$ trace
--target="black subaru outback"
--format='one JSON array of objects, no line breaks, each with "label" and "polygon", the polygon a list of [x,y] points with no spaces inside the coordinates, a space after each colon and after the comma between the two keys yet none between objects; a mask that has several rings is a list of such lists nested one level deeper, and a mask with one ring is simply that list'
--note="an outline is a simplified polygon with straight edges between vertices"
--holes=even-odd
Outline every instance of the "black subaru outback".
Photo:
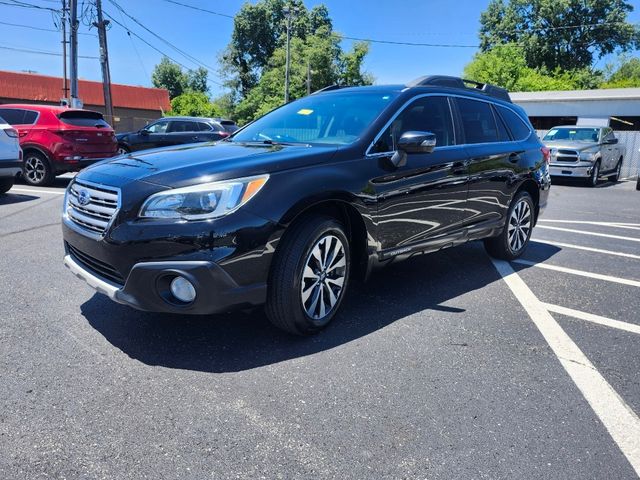
[{"label": "black subaru outback", "polygon": [[431,252],[481,238],[491,256],[513,260],[525,251],[536,221],[547,201],[550,184],[548,151],[539,141],[523,110],[511,103],[508,93],[502,88],[434,75],[404,85],[348,88],[331,87],[276,109],[216,144],[188,145],[117,157],[84,170],[69,185],[64,203],[63,222],[65,263],[73,273],[115,301],[146,311],[192,314],[209,314],[265,304],[267,315],[275,325],[295,334],[312,334],[328,324],[337,313],[353,275],[367,276],[374,268],[419,253]]}]

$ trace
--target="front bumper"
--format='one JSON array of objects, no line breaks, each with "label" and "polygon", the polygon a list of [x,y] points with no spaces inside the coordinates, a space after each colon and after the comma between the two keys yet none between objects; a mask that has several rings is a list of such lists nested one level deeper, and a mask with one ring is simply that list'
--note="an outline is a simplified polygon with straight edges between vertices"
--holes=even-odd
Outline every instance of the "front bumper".
[{"label": "front bumper", "polygon": [[577,177],[583,178],[587,178],[591,176],[592,170],[594,165],[592,162],[582,161],[581,162],[568,164],[555,163],[551,163],[549,167],[551,177],[552,176]]},{"label": "front bumper", "polygon": [[[87,267],[82,261],[71,253],[67,253],[64,258],[64,264],[76,276],[81,279],[98,292],[106,295],[114,301],[144,311],[190,314],[210,314],[251,307],[264,303],[266,298],[266,283],[241,287],[215,263],[203,261],[149,262],[137,263],[132,269],[124,285],[119,285],[100,276]],[[196,297],[193,302],[186,304],[175,299],[170,292],[169,283],[177,276],[182,276],[191,282],[196,291]]]}]

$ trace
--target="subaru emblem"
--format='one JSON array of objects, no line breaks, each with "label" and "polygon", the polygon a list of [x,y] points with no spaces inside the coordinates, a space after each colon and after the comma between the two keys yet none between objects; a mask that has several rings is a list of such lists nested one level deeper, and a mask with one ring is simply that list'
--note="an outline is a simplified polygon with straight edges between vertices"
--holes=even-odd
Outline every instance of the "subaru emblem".
[{"label": "subaru emblem", "polygon": [[78,198],[78,203],[83,206],[85,206],[90,203],[91,199],[91,197],[87,189],[80,189],[77,194]]}]

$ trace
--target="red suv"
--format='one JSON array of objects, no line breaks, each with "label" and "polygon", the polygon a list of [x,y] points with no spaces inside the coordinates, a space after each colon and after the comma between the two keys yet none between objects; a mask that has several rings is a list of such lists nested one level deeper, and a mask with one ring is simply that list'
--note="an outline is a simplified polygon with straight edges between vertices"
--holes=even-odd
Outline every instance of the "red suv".
[{"label": "red suv", "polygon": [[0,115],[19,132],[20,144],[24,153],[23,176],[24,180],[31,185],[42,186],[51,184],[56,175],[68,172],[77,171],[88,165],[105,158],[109,158],[117,154],[117,142],[114,131],[104,120],[103,115],[97,112],[55,106],[6,104],[0,106]]}]

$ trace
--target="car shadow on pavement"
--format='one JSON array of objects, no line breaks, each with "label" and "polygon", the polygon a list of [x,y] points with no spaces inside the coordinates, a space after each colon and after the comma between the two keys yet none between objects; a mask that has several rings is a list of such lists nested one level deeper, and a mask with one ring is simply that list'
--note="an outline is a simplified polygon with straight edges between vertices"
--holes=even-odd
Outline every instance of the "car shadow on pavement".
[{"label": "car shadow on pavement", "polygon": [[[480,243],[476,242],[464,246],[428,255],[417,256],[409,261],[398,263],[376,272],[366,284],[352,282],[352,288],[343,304],[341,313],[324,332],[310,337],[297,337],[281,332],[270,324],[261,309],[253,311],[210,316],[183,316],[140,312],[112,302],[103,295],[96,294],[81,306],[82,313],[91,325],[111,343],[132,358],[149,365],[216,373],[242,371],[312,354],[330,349],[370,334],[412,314],[426,310],[465,314],[465,309],[442,305],[459,296],[481,288],[500,279]],[[559,250],[554,247],[545,248],[547,258]]]},{"label": "car shadow on pavement", "polygon": [[0,194],[0,205],[4,205],[17,204],[37,200],[40,198],[39,196],[19,194],[11,192],[7,194]]},{"label": "car shadow on pavement", "polygon": [[615,186],[621,182],[613,182],[606,179],[600,179],[595,187],[592,187],[586,183],[586,179],[579,178],[559,177],[554,177],[551,184],[556,185],[573,187],[590,188],[607,188]]}]

